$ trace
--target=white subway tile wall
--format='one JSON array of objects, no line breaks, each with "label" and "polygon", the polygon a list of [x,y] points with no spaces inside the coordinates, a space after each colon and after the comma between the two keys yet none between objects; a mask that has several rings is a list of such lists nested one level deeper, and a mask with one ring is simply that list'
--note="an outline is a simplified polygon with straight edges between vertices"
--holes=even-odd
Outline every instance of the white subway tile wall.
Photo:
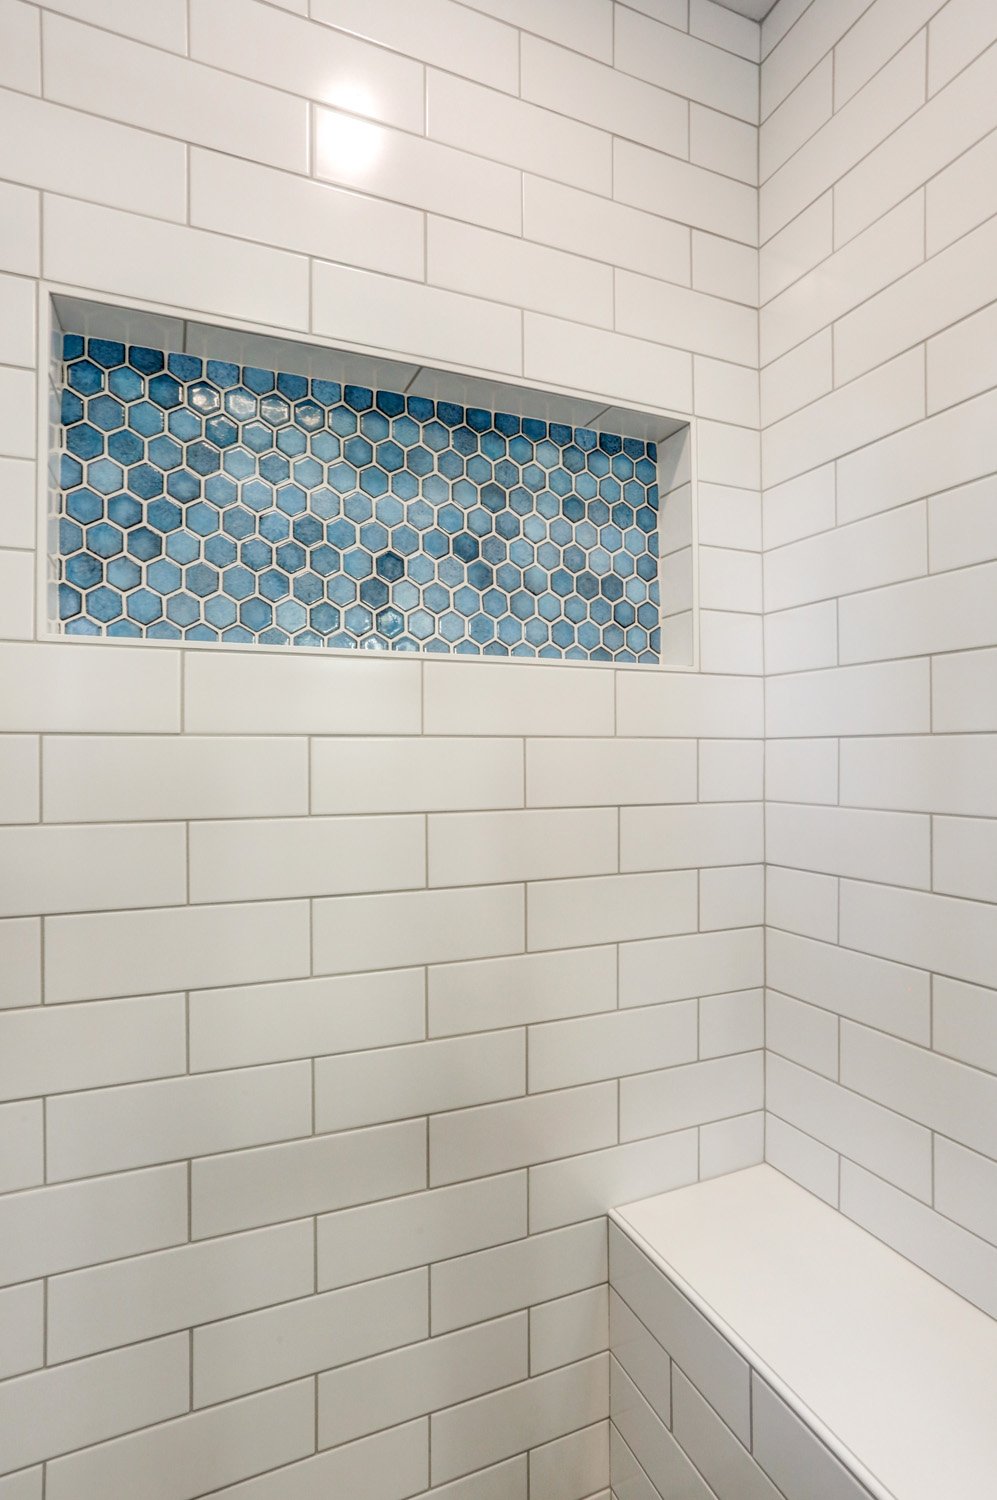
[{"label": "white subway tile wall", "polygon": [[997,1244],[994,1214],[997,1090],[993,1016],[997,1009],[997,760],[989,730],[996,728],[995,492],[994,341],[997,125],[997,35],[992,8],[958,0],[779,0],[764,23],[761,74],[760,299],[766,674],[767,1160],[991,1313]]},{"label": "white subway tile wall", "polygon": [[[705,0],[633,8],[613,0],[383,0],[162,0],[153,13],[118,0],[0,0],[0,481],[0,1492],[4,1500],[92,1497],[405,1500],[609,1500],[607,1207],[761,1158],[763,735],[756,134],[759,29]],[[35,624],[36,379],[39,275],[123,303],[142,298],[196,318],[365,346],[701,417],[703,673],[633,675],[600,668],[43,640]]]}]

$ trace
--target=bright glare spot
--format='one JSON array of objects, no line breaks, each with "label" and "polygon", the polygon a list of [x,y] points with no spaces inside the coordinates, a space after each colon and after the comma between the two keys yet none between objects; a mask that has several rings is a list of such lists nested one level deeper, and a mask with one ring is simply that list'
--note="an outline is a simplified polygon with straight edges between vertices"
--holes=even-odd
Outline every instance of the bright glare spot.
[{"label": "bright glare spot", "polygon": [[[352,114],[341,114],[325,109],[319,115],[316,141],[317,169],[320,175],[359,182],[367,175],[381,154],[383,139],[381,126]],[[345,109],[367,113],[371,111],[374,101],[368,90],[359,85],[346,84],[336,90],[336,104]]]}]

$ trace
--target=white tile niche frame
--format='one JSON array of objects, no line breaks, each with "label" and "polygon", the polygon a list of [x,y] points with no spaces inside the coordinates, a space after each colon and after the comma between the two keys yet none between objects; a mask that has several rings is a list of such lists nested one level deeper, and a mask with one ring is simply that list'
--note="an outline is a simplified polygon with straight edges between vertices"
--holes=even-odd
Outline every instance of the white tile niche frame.
[{"label": "white tile niche frame", "polygon": [[[600,394],[491,377],[465,368],[445,368],[397,358],[389,352],[352,345],[333,346],[302,333],[204,319],[194,311],[142,302],[126,305],[88,290],[42,282],[39,303],[39,348],[49,347],[49,382],[40,384],[38,422],[39,452],[49,455],[47,464],[39,465],[36,639],[84,639],[91,645],[219,650],[217,642],[66,636],[58,622],[56,564],[58,552],[60,397],[63,334],[70,332],[269,369],[442,400],[655,441],[658,447],[661,650],[659,663],[626,663],[559,660],[558,665],[649,671],[699,669],[699,596],[695,416],[652,406],[621,405]],[[305,651],[353,657],[354,649],[233,643],[229,649],[274,652]],[[405,655],[436,660],[503,662],[510,658],[418,652]],[[519,664],[551,665],[551,658],[516,657]]]}]

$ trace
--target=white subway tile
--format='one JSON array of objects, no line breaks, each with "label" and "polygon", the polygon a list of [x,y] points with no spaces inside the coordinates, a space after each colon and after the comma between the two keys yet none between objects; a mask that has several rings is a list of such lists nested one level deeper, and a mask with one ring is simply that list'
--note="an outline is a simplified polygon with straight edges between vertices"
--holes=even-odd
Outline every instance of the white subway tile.
[{"label": "white subway tile", "polygon": [[620,1002],[622,1006],[643,1005],[755,987],[763,982],[763,946],[761,930],[738,929],[728,932],[694,934],[626,945],[620,951]]},{"label": "white subway tile", "polygon": [[0,821],[6,824],[35,822],[39,816],[40,775],[39,760],[39,739],[35,736],[2,736],[0,740]]},{"label": "white subway tile", "polygon": [[833,106],[832,58],[829,53],[817,66],[812,69],[762,124],[759,133],[759,179],[763,184],[831,117]]},{"label": "white subway tile", "polygon": [[935,1136],[935,1191],[934,1206],[940,1212],[993,1244],[997,1243],[997,1164],[990,1158],[965,1149],[940,1135]]},{"label": "white subway tile", "polygon": [[617,1144],[616,1083],[602,1083],[434,1116],[430,1120],[430,1184],[435,1186],[487,1175]]},{"label": "white subway tile", "polygon": [[[43,1103],[40,1099],[0,1105],[0,1192],[6,1193],[36,1186],[42,1182],[45,1176],[43,1138],[44,1134]],[[23,1086],[17,1090],[23,1092]]]},{"label": "white subway tile", "polygon": [[619,269],[616,274],[615,321],[619,332],[657,340],[661,343],[750,366],[757,361],[757,317],[754,311],[739,304],[707,297],[704,293]]},{"label": "white subway tile", "polygon": [[847,1086],[894,1109],[944,1135],[992,1157],[997,1153],[997,1079],[992,1074],[849,1022],[842,1027],[841,1050],[841,1080]]},{"label": "white subway tile", "polygon": [[191,1167],[192,1225],[194,1237],[201,1238],[318,1213],[414,1191],[425,1184],[426,1132],[421,1120],[200,1159]]},{"label": "white subway tile", "polygon": [[761,371],[760,387],[762,419],[766,427],[826,396],[833,389],[834,379],[831,329],[820,331],[776,359]]},{"label": "white subway tile", "polygon": [[691,0],[689,26],[691,34],[754,62],[758,62],[760,53],[760,26],[748,16],[742,15],[710,0]]},{"label": "white subway tile", "polygon": [[779,1118],[927,1202],[931,1195],[931,1132],[872,1101],[772,1053],[767,1058],[766,1095],[768,1109]]},{"label": "white subway tile", "polygon": [[0,1097],[11,1098],[96,1087],[181,1073],[185,1066],[185,1034],[183,997],[179,995],[161,995],[138,1000],[104,1001],[95,1004],[66,1007],[38,1007],[0,1012]]},{"label": "white subway tile", "polygon": [[193,1071],[245,1066],[404,1043],[421,1039],[424,1033],[424,983],[421,971],[413,969],[231,989],[216,989],[190,994],[190,1066]]},{"label": "white subway tile", "polygon": [[[738,243],[715,234],[706,233],[694,228],[692,232],[692,284],[697,290],[731,300],[753,305],[758,301],[759,259],[757,250],[753,246]],[[621,258],[620,264],[628,264],[627,259]],[[642,266],[634,266],[639,270],[648,269]],[[666,279],[677,280],[681,279],[673,276]]]},{"label": "white subway tile", "polygon": [[690,741],[610,738],[575,741],[566,754],[564,745],[556,740],[530,739],[526,748],[527,802],[532,806],[567,806],[687,801],[696,795],[696,746]]},{"label": "white subway tile", "polygon": [[[466,79],[433,70],[428,74],[427,95],[428,134],[431,138],[477,156],[496,160],[576,187],[609,195],[612,187],[612,137],[606,132],[547,108],[486,89]],[[584,64],[578,64],[587,69],[598,65]]]},{"label": "white subway tile", "polygon": [[431,1041],[319,1060],[315,1064],[315,1130],[337,1131],[409,1116],[425,1115],[518,1096],[526,1092],[525,1039],[521,1030],[507,1030],[483,1035]]},{"label": "white subway tile", "polygon": [[518,40],[515,29],[449,0],[426,0],[415,14],[405,0],[385,0],[374,12],[360,0],[313,0],[310,11],[314,19],[342,31],[365,37],[379,45],[451,70],[455,74],[475,78],[496,88],[515,92],[519,81]]},{"label": "white subway tile", "polygon": [[530,1168],[530,1217],[532,1232],[601,1215],[618,1204],[695,1182],[698,1172],[697,1133],[694,1129],[632,1143],[628,1143]]},{"label": "white subway tile", "polygon": [[932,665],[933,725],[936,732],[983,730],[997,730],[997,650],[983,650],[936,658]]},{"label": "white subway tile", "polygon": [[3,321],[0,333],[0,360],[6,364],[33,367],[35,363],[35,328],[36,322],[35,289],[33,282],[21,277],[0,275],[0,317]]},{"label": "white subway tile", "polygon": [[776,801],[833,803],[838,800],[838,742],[830,739],[815,739],[781,740],[771,739],[766,741],[766,797]]},{"label": "white subway tile", "polygon": [[765,608],[778,611],[816,599],[828,599],[924,575],[927,570],[927,542],[924,505],[912,505],[767,552],[765,560]]},{"label": "white subway tile", "polygon": [[700,1057],[706,1058],[756,1050],[764,1044],[764,1018],[763,991],[759,988],[709,996],[699,1001],[699,1035]]},{"label": "white subway tile", "polygon": [[931,51],[928,81],[929,92],[933,94],[945,85],[978,56],[984,52],[997,37],[997,25],[994,18],[988,11],[964,0],[954,0],[951,5],[940,8],[928,28]]},{"label": "white subway tile", "polygon": [[667,349],[656,343],[527,312],[524,316],[524,374],[532,380],[584,388],[617,400],[647,401],[686,412],[692,405],[692,359],[688,353]]},{"label": "white subway tile", "polygon": [[766,1116],[766,1160],[799,1185],[836,1208],[838,1203],[839,1156],[828,1147],[769,1112]]},{"label": "white subway tile", "polygon": [[44,1283],[40,1281],[24,1283],[0,1292],[0,1329],[2,1333],[2,1353],[0,1357],[0,1374],[4,1379],[36,1368],[44,1364]]},{"label": "white subway tile", "polygon": [[[993,351],[994,340],[997,335],[997,316],[992,305],[939,333],[927,343],[927,373],[928,411],[933,412],[971,397],[997,385],[997,366]],[[936,258],[938,262],[952,260],[957,252],[974,244],[988,226],[959,242],[948,252]],[[990,294],[981,290],[977,282],[975,293],[971,280],[961,306],[970,308]],[[952,275],[960,274],[955,268],[949,268]]]},{"label": "white subway tile", "polygon": [[325,899],[315,903],[313,928],[314,966],[321,973],[335,973],[503,955],[520,951],[524,948],[524,900],[521,886],[507,885],[483,889],[471,888]]},{"label": "white subway tile", "polygon": [[[618,816],[615,808],[602,808],[444,814],[432,815],[428,821],[428,883],[435,887],[595,875],[616,872],[618,865]],[[385,879],[382,884],[399,883]]]},{"label": "white subway tile", "polygon": [[648,871],[749,863],[760,860],[763,853],[763,819],[761,803],[703,803],[666,807],[646,807],[620,810],[620,848],[621,870]]},{"label": "white subway tile", "polygon": [[432,1328],[434,1336],[593,1286],[607,1279],[606,1230],[600,1219],[544,1234],[535,1234],[512,1243],[436,1264],[431,1272]]},{"label": "white subway tile", "polygon": [[0,645],[0,723],[5,731],[55,731],[174,732],[179,728],[179,655],[170,651],[139,656],[125,648],[90,649],[75,642],[64,644]]},{"label": "white subway tile", "polygon": [[193,1335],[193,1406],[208,1406],[269,1386],[345,1365],[428,1337],[428,1273],[414,1270],[401,1275],[296,1300],[198,1328]]},{"label": "white subway tile", "polygon": [[[832,193],[828,191],[762,247],[759,257],[759,276],[760,300],[763,307],[830,256],[833,250],[832,219]],[[772,357],[765,342],[768,320],[764,317],[761,321],[763,360]]]},{"label": "white subway tile", "polygon": [[670,218],[695,230],[702,230],[754,247],[757,243],[757,192],[750,186],[719,175],[705,168],[618,138],[614,144],[613,196],[619,201],[641,208],[653,201],[666,207]]},{"label": "white subway tile", "polygon": [[843,600],[839,606],[840,658],[847,662],[892,658],[986,646],[994,640],[997,629],[997,597],[994,590],[997,562],[933,576]]},{"label": "white subway tile", "polygon": [[906,1258],[944,1282],[992,1316],[996,1305],[993,1293],[997,1254],[989,1244],[852,1163],[842,1161],[841,1210],[870,1232],[894,1247]]},{"label": "white subway tile", "polygon": [[434,1483],[445,1481],[527,1448],[533,1449],[575,1429],[604,1419],[608,1412],[606,1354],[600,1355],[448,1409],[434,1417],[432,1472]]},{"label": "white subway tile", "polygon": [[939,976],[934,977],[934,1014],[933,1045],[936,1050],[960,1060],[997,1073],[997,1008],[992,990],[964,984]]},{"label": "white subway tile", "polygon": [[0,1199],[0,1285],[165,1247],[186,1240],[188,1212],[185,1168],[170,1166],[75,1184],[44,1187]]},{"label": "white subway tile", "polygon": [[616,949],[605,946],[524,955],[429,968],[428,975],[429,1032],[432,1037],[571,1017],[614,1008],[616,1000]]},{"label": "white subway tile", "polygon": [[760,801],[763,793],[764,746],[759,741],[701,740],[699,744],[699,797],[702,802]]},{"label": "white subway tile", "polygon": [[930,887],[931,861],[930,823],[928,817],[905,812],[860,811],[847,808],[799,806],[776,802],[766,808],[766,857],[776,864],[816,870],[827,874],[926,888]]},{"label": "white subway tile", "polygon": [[691,870],[658,874],[634,874],[534,883],[528,887],[527,938],[530,949],[558,948],[575,944],[622,942],[693,930],[696,924],[696,878]]},{"label": "white subway tile", "polygon": [[648,1403],[667,1426],[671,1420],[671,1401],[672,1367],[669,1355],[614,1289],[610,1288],[610,1349],[614,1359],[623,1369]]},{"label": "white subway tile", "polygon": [[782,1493],[791,1492],[802,1483],[833,1500],[864,1500],[864,1486],[843,1467],[819,1438],[757,1375],[752,1376],[754,1455],[761,1468],[775,1479]]},{"label": "white subway tile", "polygon": [[837,941],[837,881],[832,877],[794,869],[788,870],[771,863],[766,865],[766,920],[772,926],[798,935],[832,943]]},{"label": "white subway tile", "polygon": [[699,478],[708,482],[751,489],[760,487],[760,445],[758,433],[741,427],[700,419],[696,432],[699,463]]},{"label": "white subway tile", "polygon": [[851,666],[772,679],[767,692],[767,723],[772,737],[922,733],[929,729],[929,686],[927,661],[914,660],[864,666]]},{"label": "white subway tile", "polygon": [[813,1071],[835,1080],[838,1076],[838,1048],[839,1026],[838,1017],[825,1010],[799,1002],[770,989],[766,992],[765,1015],[765,1046],[774,1053]]},{"label": "white subway tile", "polygon": [[185,687],[186,731],[194,733],[277,733],[281,734],[418,733],[420,726],[420,669],[418,663],[360,658],[345,659],[313,657],[303,652],[288,655],[206,652],[187,654]]},{"label": "white subway tile", "polygon": [[529,1085],[532,1093],[582,1084],[694,1060],[697,1050],[696,1006],[689,1001],[639,1008],[530,1027],[529,1035]]},{"label": "white subway tile", "polygon": [[764,921],[764,889],[763,866],[759,864],[701,870],[700,880],[700,927],[702,931],[757,926]]},{"label": "white subway tile", "polygon": [[[13,827],[0,830],[0,912],[5,916],[115,908],[156,907],[184,902],[186,887],[186,832],[181,824],[152,823],[139,826],[102,825]],[[83,871],[92,878],[82,882]]]},{"label": "white subway tile", "polygon": [[[0,457],[0,544],[14,548],[32,549],[35,541],[35,468],[33,463],[20,459]],[[3,214],[0,211],[0,248],[4,231]],[[39,218],[37,207],[33,206],[36,228]],[[5,200],[0,189],[0,210]]]},{"label": "white subway tile", "polygon": [[38,94],[41,90],[41,44],[40,17],[34,7],[15,0],[3,0],[1,15],[5,44],[2,66],[0,70],[0,84],[5,87]]},{"label": "white subway tile", "polygon": [[722,738],[760,737],[762,732],[762,706],[760,684],[729,676],[681,676],[664,673],[626,673],[619,676],[619,732],[623,735],[657,737],[687,735]]},{"label": "white subway tile", "polygon": [[183,0],[165,0],[165,3],[151,8],[133,6],[126,0],[54,0],[46,8],[167,50],[184,53],[186,45],[186,18]]},{"label": "white subway tile", "polygon": [[729,115],[693,102],[690,107],[690,161],[718,173],[752,185],[758,181],[758,134],[756,126],[734,119]]},{"label": "white subway tile", "polygon": [[841,800],[856,806],[893,807],[919,811],[997,818],[997,791],[993,778],[995,742],[991,737],[945,735],[936,737],[884,738],[846,742],[842,747],[841,770]]},{"label": "white subway tile", "polygon": [[935,818],[933,822],[933,890],[980,900],[997,901],[997,821],[972,818]]},{"label": "white subway tile", "polygon": [[[404,47],[391,51],[345,35],[331,35],[325,28],[246,0],[194,0],[190,7],[191,57],[222,68],[242,78],[256,81],[416,132],[423,130],[423,69]],[[316,14],[316,22],[326,18]]]},{"label": "white subway tile", "polygon": [[156,991],[299,977],[309,972],[309,909],[305,902],[257,903],[250,904],[171,908],[50,918],[45,926],[46,998],[52,1001],[78,1000]]},{"label": "white subway tile", "polygon": [[42,1500],[44,1467],[40,1465],[29,1469],[20,1471],[0,1479],[0,1500]]},{"label": "white subway tile", "polygon": [[[597,128],[677,156],[687,156],[689,140],[688,108],[685,100],[623,73],[618,68],[589,60],[574,51],[525,34],[522,39],[522,97],[562,115],[581,120]],[[578,47],[573,33],[563,39],[573,50]],[[533,168],[545,176],[557,175],[537,165]],[[580,182],[580,186],[596,188],[596,181]]]},{"label": "white subway tile", "polygon": [[620,1084],[620,1131],[622,1139],[630,1140],[694,1125],[763,1108],[763,1053],[756,1051],[681,1066],[622,1080]]},{"label": "white subway tile", "polygon": [[927,218],[926,251],[930,256],[957,239],[997,211],[997,132],[992,131],[929,180],[926,186],[926,208]]},{"label": "white subway tile", "polygon": [[[265,199],[270,211],[265,232],[267,241],[283,249],[405,277],[421,279],[424,272],[424,228],[422,216],[415,210],[195,147],[191,152],[191,225],[249,241],[260,238],[260,222],[253,206]],[[275,14],[269,7],[252,6],[262,17]]]},{"label": "white subway tile", "polygon": [[0,638],[24,640],[30,639],[34,632],[34,558],[30,553],[19,551],[0,551]]},{"label": "white subway tile", "polygon": [[704,546],[699,551],[700,599],[704,611],[726,610],[760,614],[762,606],[762,578],[761,559],[758,554],[735,549]]},{"label": "white subway tile", "polygon": [[433,738],[319,739],[312,742],[312,813],[435,811],[513,807],[523,805],[522,745],[514,739]]},{"label": "white subway tile", "polygon": [[598,668],[578,669],[503,665],[498,671],[493,663],[425,663],[425,729],[427,734],[599,735],[613,732],[612,676]]},{"label": "white subway tile", "polygon": [[308,262],[304,257],[153,219],[46,195],[44,206],[44,266],[46,277],[109,292],[117,296],[167,301],[215,314],[303,330],[308,325]]},{"label": "white subway tile", "polygon": [[756,123],[758,118],[758,70],[750,61],[659,24],[636,11],[621,7],[616,13],[615,49],[614,60],[618,69],[705,104],[714,106],[750,123]]},{"label": "white subway tile", "polygon": [[183,1500],[302,1457],[314,1450],[314,1382],[306,1380],[152,1427],[130,1436],[80,1451],[48,1464],[46,1481],[48,1500],[104,1500],[108,1494],[142,1493],[146,1500]]},{"label": "white subway tile", "polygon": [[989,476],[976,482],[933,497],[928,501],[929,566],[932,573],[997,559],[997,479]]},{"label": "white subway tile", "polygon": [[808,472],[779,486],[767,487],[763,499],[763,529],[766,547],[773,548],[831,528],[835,525],[835,465],[830,463],[822,467]]},{"label": "white subway tile", "polygon": [[526,1372],[528,1339],[525,1313],[437,1337],[320,1375],[318,1382],[318,1447],[334,1445],[388,1425],[407,1420],[521,1379]]},{"label": "white subway tile", "polygon": [[[531,1374],[537,1375],[577,1362],[606,1349],[608,1337],[608,1286],[604,1284],[533,1307],[531,1311]],[[590,1427],[561,1440],[565,1451],[557,1455],[550,1451],[556,1444],[535,1450],[530,1460],[534,1467],[534,1483],[548,1475],[547,1463],[558,1465],[561,1489],[556,1482],[546,1493],[582,1496],[585,1488],[600,1471],[597,1465],[603,1461],[608,1478],[608,1428]]]},{"label": "white subway tile", "polygon": [[427,279],[431,283],[448,289],[609,328],[613,321],[613,273],[608,266],[532,243],[518,236],[498,235],[492,231],[430,215],[427,226]]},{"label": "white subway tile", "polygon": [[767,935],[767,983],[783,993],[841,1015],[926,1045],[930,1036],[930,977],[900,963],[886,962],[867,953],[837,946],[832,942],[819,942],[783,931],[770,929]]},{"label": "white subway tile", "polygon": [[779,1500],[778,1492],[761,1471],[743,1445],[739,1442],[681,1371],[674,1373],[673,1396],[673,1428],[676,1441],[718,1495],[739,1495],[745,1500]]},{"label": "white subway tile", "polygon": [[342,1286],[462,1255],[527,1235],[526,1173],[517,1172],[435,1189],[322,1216],[317,1220],[318,1289]]},{"label": "white subway tile", "polygon": [[[690,234],[688,228],[650,213],[528,173],[523,177],[523,229],[527,239],[688,286],[690,279]],[[702,290],[717,290],[709,285]]]},{"label": "white subway tile", "polygon": [[311,1223],[301,1222],[114,1261],[53,1279],[49,1285],[49,1359],[54,1361],[73,1360],[87,1354],[305,1295],[313,1288],[314,1250]]},{"label": "white subway tile", "polygon": [[[292,1493],[295,1500],[325,1500],[330,1494],[361,1495],[365,1486],[372,1500],[398,1500],[422,1490],[427,1479],[429,1466],[429,1423],[427,1418],[420,1418],[272,1471],[218,1492],[219,1500],[288,1500]],[[481,1500],[505,1500],[502,1495],[482,1495]],[[525,1500],[525,1491],[522,1497],[516,1496],[509,1500]]]},{"label": "white subway tile", "polygon": [[[635,1491],[640,1500],[646,1495],[678,1492],[689,1496],[689,1500],[710,1500],[711,1492],[677,1442],[618,1362],[611,1362],[611,1389],[610,1408],[613,1451],[611,1462],[614,1475],[622,1474],[622,1487],[628,1496]],[[639,1463],[634,1453],[641,1455]]]},{"label": "white subway tile", "polygon": [[940,7],[937,0],[880,0],[879,4],[872,5],[857,22],[837,43],[834,55],[835,79],[835,102],[838,107],[850,98],[887,62],[897,49],[918,31]]},{"label": "white subway tile", "polygon": [[67,1366],[41,1371],[4,1384],[0,1405],[0,1430],[5,1468],[14,1469],[175,1417],[186,1411],[189,1397],[189,1349],[187,1337],[178,1336],[118,1351]]},{"label": "white subway tile", "polygon": [[[837,601],[832,599],[821,602],[766,615],[764,622],[765,665],[768,673],[772,675],[832,667],[837,664]],[[780,553],[768,553],[766,557],[766,566],[781,557]]]},{"label": "white subway tile", "polygon": [[35,378],[33,372],[14,368],[0,367],[0,453],[13,458],[33,458],[35,454]]},{"label": "white subway tile", "polygon": [[761,551],[761,497],[757,492],[719,485],[699,485],[699,536],[701,544],[712,546],[728,546],[750,551]]},{"label": "white subway tile", "polygon": [[472,7],[525,30],[556,41],[565,41],[578,50],[599,59],[610,59],[612,55],[612,10],[609,0],[578,0],[567,17],[558,0],[468,0]]},{"label": "white subway tile", "polygon": [[41,998],[41,918],[23,918],[0,921],[0,1010],[38,1004]]},{"label": "white subway tile", "polygon": [[824,56],[867,8],[871,0],[839,0],[832,12],[821,6],[816,13],[804,4],[792,0],[792,4],[780,6],[780,14],[767,16],[764,30],[762,54],[766,64],[762,80],[761,116],[764,120],[797,84]]}]

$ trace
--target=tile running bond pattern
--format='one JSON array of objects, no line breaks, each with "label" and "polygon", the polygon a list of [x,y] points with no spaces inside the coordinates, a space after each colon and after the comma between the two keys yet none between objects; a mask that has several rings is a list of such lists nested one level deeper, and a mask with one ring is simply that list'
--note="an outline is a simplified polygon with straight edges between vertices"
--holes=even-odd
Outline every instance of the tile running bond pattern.
[{"label": "tile running bond pattern", "polygon": [[393,393],[69,334],[65,337],[58,577],[60,619],[67,634],[602,660],[656,662],[660,651],[656,445],[637,439]]}]

